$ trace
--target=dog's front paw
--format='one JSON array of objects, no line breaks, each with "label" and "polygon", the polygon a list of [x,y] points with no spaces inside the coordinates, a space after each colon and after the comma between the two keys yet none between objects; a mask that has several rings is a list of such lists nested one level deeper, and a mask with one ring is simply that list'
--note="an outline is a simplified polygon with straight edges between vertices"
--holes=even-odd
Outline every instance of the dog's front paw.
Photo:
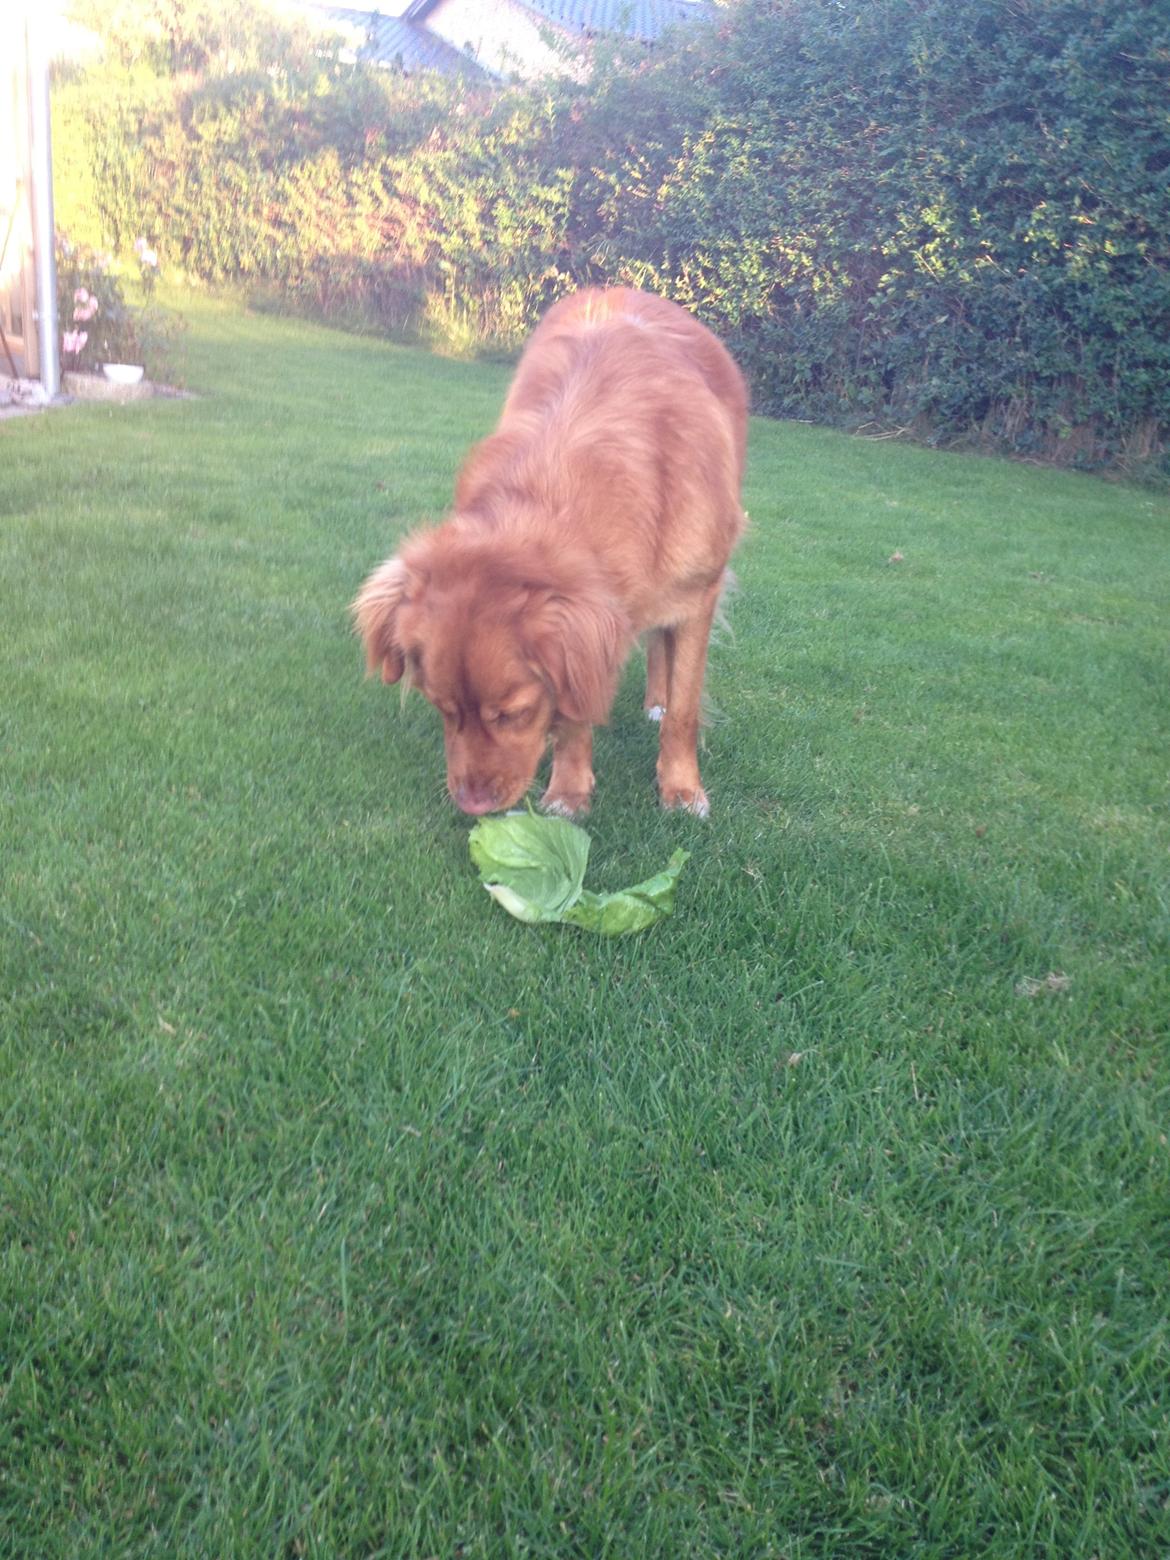
[{"label": "dog's front paw", "polygon": [[702,785],[692,787],[671,787],[663,786],[660,790],[661,803],[665,809],[686,811],[699,818],[706,819],[711,811],[709,801]]},{"label": "dog's front paw", "polygon": [[551,815],[570,819],[586,815],[590,809],[591,801],[590,792],[555,792],[550,788],[541,798],[539,805],[542,811]]}]

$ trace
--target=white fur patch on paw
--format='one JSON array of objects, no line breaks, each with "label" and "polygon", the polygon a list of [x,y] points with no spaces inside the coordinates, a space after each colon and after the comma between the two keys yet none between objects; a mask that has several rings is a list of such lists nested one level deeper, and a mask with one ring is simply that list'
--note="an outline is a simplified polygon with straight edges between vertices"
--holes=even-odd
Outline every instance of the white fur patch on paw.
[{"label": "white fur patch on paw", "polygon": [[710,805],[705,792],[701,788],[696,791],[680,791],[662,797],[662,805],[669,810],[683,811],[701,819],[709,818]]},{"label": "white fur patch on paw", "polygon": [[647,708],[645,712],[648,719],[652,722],[659,723],[663,718],[666,712],[665,707],[656,704]]},{"label": "white fur patch on paw", "polygon": [[590,811],[590,798],[587,794],[579,797],[557,798],[542,797],[539,804],[541,811],[548,815],[571,820],[585,816]]}]

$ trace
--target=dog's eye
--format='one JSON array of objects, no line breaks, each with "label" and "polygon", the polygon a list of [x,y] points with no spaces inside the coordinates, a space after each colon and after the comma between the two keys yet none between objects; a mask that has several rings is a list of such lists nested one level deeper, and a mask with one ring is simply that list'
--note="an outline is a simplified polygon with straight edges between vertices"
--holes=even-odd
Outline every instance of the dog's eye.
[{"label": "dog's eye", "polygon": [[518,709],[508,710],[499,710],[489,716],[490,723],[503,726],[511,725],[516,726],[521,725],[529,720],[533,712],[530,706]]}]

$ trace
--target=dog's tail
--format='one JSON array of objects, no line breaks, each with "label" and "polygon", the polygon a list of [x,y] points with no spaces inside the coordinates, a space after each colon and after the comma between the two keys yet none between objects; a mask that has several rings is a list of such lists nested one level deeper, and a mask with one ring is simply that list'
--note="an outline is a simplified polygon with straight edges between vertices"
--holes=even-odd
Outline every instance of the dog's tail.
[{"label": "dog's tail", "polygon": [[[729,602],[739,591],[738,578],[731,569],[726,568],[723,575],[709,642],[712,646],[735,645],[734,629],[728,615]],[[700,744],[703,745],[702,732],[704,728],[721,724],[725,717],[710,695],[707,682],[705,678],[700,700]]]},{"label": "dog's tail", "polygon": [[727,614],[731,599],[737,594],[740,588],[738,578],[732,569],[726,568],[723,574],[719,595],[712,624],[711,643],[720,645],[726,642],[734,643],[735,638],[734,629]]}]

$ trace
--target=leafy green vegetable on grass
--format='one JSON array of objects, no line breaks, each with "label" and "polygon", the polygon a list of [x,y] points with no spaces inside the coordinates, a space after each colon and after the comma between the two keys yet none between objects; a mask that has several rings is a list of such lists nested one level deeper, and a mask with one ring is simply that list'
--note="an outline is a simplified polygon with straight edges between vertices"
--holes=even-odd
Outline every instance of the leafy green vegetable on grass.
[{"label": "leafy green vegetable on grass", "polygon": [[628,889],[602,895],[582,888],[591,841],[586,831],[565,820],[527,813],[480,820],[469,836],[469,850],[489,894],[508,912],[525,923],[566,922],[610,937],[640,931],[672,913],[677,879],[689,853],[676,849],[664,871]]}]

